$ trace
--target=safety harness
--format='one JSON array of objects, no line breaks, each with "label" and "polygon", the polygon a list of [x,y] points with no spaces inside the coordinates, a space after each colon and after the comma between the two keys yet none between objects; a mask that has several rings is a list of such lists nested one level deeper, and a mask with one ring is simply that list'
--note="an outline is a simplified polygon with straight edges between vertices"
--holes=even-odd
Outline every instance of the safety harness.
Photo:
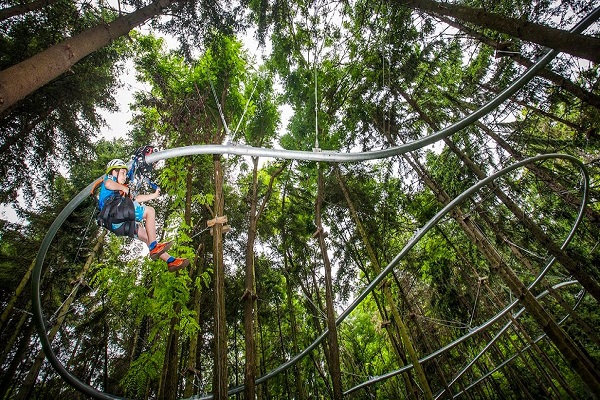
[{"label": "safety harness", "polygon": [[104,227],[118,236],[124,236],[135,237],[137,230],[137,224],[135,220],[135,207],[133,202],[129,196],[113,196],[107,200],[97,216],[97,221],[98,225]]},{"label": "safety harness", "polygon": [[[118,236],[124,236],[135,237],[138,225],[135,219],[135,207],[132,198],[127,195],[114,195],[105,201],[103,207],[98,213],[96,218],[98,225],[107,229]],[[153,171],[152,165],[148,164],[145,159],[146,155],[151,154],[157,150],[154,146],[144,146],[137,149],[132,156],[132,165],[127,174],[127,182],[130,188],[130,195],[135,197],[141,186],[144,182],[148,182],[151,187],[156,190],[158,186],[150,180],[149,176]],[[95,190],[104,180],[99,179],[92,189],[92,195]]]}]

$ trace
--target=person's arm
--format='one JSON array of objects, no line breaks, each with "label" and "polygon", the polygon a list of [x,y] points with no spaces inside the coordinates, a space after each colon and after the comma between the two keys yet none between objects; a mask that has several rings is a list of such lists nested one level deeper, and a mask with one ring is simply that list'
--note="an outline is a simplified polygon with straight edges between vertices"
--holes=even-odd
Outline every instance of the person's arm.
[{"label": "person's arm", "polygon": [[121,184],[111,179],[106,179],[104,183],[105,187],[110,190],[115,191],[119,190],[123,192],[124,194],[129,195],[129,187],[123,184]]},{"label": "person's arm", "polygon": [[143,194],[136,196],[134,200],[138,202],[139,203],[143,203],[143,202],[158,198],[160,195],[160,190],[158,187],[155,192],[151,194]]}]

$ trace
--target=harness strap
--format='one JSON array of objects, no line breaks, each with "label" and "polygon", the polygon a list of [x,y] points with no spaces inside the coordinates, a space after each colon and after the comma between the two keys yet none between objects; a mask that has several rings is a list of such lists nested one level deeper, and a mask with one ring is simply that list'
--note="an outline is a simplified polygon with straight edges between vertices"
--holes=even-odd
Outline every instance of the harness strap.
[{"label": "harness strap", "polygon": [[90,195],[93,196],[95,191],[103,182],[103,177],[99,178],[94,182],[94,183],[90,191]]},{"label": "harness strap", "polygon": [[[124,236],[135,237],[137,230],[137,224],[135,220],[135,208],[133,202],[129,197],[113,196],[107,200],[97,216],[98,225],[102,226],[118,236]],[[113,228],[113,224],[122,224],[116,228]]]}]

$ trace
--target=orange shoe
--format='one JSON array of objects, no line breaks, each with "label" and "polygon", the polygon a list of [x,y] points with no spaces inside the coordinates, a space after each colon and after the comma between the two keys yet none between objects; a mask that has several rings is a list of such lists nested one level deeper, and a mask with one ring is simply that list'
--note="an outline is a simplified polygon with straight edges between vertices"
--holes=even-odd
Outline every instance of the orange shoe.
[{"label": "orange shoe", "polygon": [[169,272],[175,272],[186,267],[190,264],[189,260],[186,258],[176,258],[175,260],[167,264]]},{"label": "orange shoe", "polygon": [[153,260],[157,260],[161,254],[162,254],[171,248],[173,243],[170,241],[171,242],[166,242],[158,243],[149,253],[149,258]]}]

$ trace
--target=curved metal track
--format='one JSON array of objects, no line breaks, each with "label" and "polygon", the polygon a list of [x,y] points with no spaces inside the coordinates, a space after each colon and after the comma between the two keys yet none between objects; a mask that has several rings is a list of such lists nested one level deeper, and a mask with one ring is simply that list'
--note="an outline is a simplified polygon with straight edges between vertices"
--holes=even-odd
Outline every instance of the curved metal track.
[{"label": "curved metal track", "polygon": [[[399,146],[381,150],[358,153],[344,153],[329,151],[298,151],[260,148],[234,145],[204,145],[190,146],[166,150],[152,154],[147,157],[148,162],[177,157],[201,154],[224,154],[324,162],[357,162],[391,157],[419,149],[449,136],[473,123],[494,109],[528,82],[557,55],[557,51],[550,50],[522,75],[496,97],[469,116],[446,128],[424,138]],[[42,268],[48,249],[58,230],[67,218],[88,196],[95,182],[92,182],[71,200],[59,214],[49,229],[38,251],[32,276],[32,296],[33,316],[43,349],[50,363],[65,381],[81,392],[96,399],[121,399],[123,398],[102,392],[82,382],[63,366],[54,353],[46,332],[40,296],[40,285]],[[569,161],[581,170],[584,183],[583,201],[578,216],[569,235],[563,244],[563,248],[568,244],[581,220],[587,197],[588,181],[587,171],[581,162],[570,155],[548,154],[531,158],[514,164],[477,183],[460,195],[445,207],[425,225],[417,231],[406,246],[352,304],[338,318],[336,324],[341,323],[350,313],[397,264],[428,230],[453,208],[464,201],[476,191],[504,174],[533,162],[554,158],[564,159]],[[293,365],[315,348],[326,336],[327,330],[302,352],[265,375],[257,379],[257,383],[262,383]],[[600,17],[599,6],[572,29],[571,33],[580,33]],[[230,394],[238,393],[243,390],[243,386],[231,389]],[[424,358],[423,362],[430,359],[443,350],[439,350]],[[553,258],[544,270],[545,272],[555,260]],[[484,329],[488,322],[477,329]],[[205,396],[206,400],[212,396]],[[541,273],[536,282],[541,278]]]},{"label": "curved metal track", "polygon": [[[473,194],[481,188],[486,186],[507,173],[531,163],[549,159],[565,159],[580,169],[583,184],[582,199],[578,215],[569,233],[561,246],[563,250],[571,241],[583,217],[587,201],[589,186],[589,177],[586,169],[582,162],[573,156],[558,154],[548,154],[529,158],[513,164],[478,182],[462,193],[449,203],[416,232],[400,252],[346,309],[340,315],[336,321],[336,325],[340,324],[381,282],[400,262],[425,234],[453,209],[469,198]],[[474,335],[488,328],[494,323],[504,316],[518,304],[517,300],[495,316],[469,333],[438,350],[422,358],[419,362],[426,362],[447,351]],[[262,383],[292,366],[317,347],[326,337],[329,329],[325,330],[313,343],[287,362],[256,380],[256,383]],[[363,384],[351,389],[345,393],[350,393],[358,389],[398,374],[412,368],[413,364],[408,364],[399,370],[381,377],[373,381],[368,381]],[[529,287],[529,290],[536,286],[557,259],[552,257],[535,280]],[[240,393],[243,389],[243,385],[230,390],[230,394]],[[192,397],[196,399],[211,399],[211,395],[202,397]]]}]

